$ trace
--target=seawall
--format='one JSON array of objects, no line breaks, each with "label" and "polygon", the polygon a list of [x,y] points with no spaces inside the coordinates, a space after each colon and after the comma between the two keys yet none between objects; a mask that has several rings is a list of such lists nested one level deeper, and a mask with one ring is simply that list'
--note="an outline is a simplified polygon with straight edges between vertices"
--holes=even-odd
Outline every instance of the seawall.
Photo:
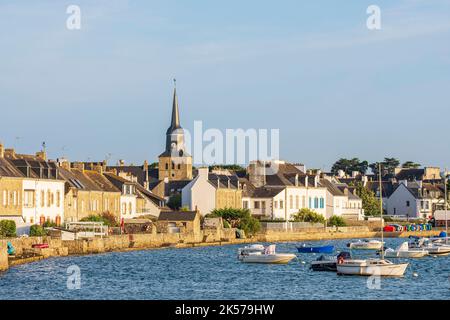
[{"label": "seawall", "polygon": [[3,240],[0,240],[0,271],[4,271],[7,270],[9,265],[8,260],[7,246],[7,242]]}]

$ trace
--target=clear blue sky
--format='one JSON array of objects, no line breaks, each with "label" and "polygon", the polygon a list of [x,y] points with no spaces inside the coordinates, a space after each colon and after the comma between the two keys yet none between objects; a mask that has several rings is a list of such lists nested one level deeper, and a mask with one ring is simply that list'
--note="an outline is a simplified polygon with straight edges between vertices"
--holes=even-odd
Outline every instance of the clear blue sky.
[{"label": "clear blue sky", "polygon": [[[450,1],[439,0],[267,1],[263,0],[131,1],[16,1],[0,0],[0,141],[23,152],[34,152],[46,140],[50,158],[65,156],[72,160],[102,160],[110,152],[112,163],[121,157],[128,162],[154,161],[164,147],[165,131],[169,124],[172,93],[172,78],[176,76],[181,110],[182,125],[191,130],[194,120],[203,120],[205,128],[279,128],[281,137],[281,158],[291,161],[304,162],[308,167],[329,168],[338,157],[357,157],[373,162],[387,156],[416,161],[426,165],[450,166],[449,130],[450,108]],[[371,4],[380,5],[382,12],[382,31],[369,31],[366,27],[366,8]],[[65,26],[69,4],[78,4],[82,11],[82,30],[69,32]]]}]

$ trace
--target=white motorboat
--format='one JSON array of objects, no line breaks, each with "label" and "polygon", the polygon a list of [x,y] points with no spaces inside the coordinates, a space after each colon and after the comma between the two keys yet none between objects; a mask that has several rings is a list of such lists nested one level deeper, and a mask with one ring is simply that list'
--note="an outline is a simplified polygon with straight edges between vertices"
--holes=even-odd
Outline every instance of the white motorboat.
[{"label": "white motorboat", "polygon": [[[407,263],[395,263],[384,259],[384,253],[383,210],[382,198],[380,195],[381,225],[381,241],[375,240],[366,241],[366,244],[362,241],[348,244],[349,248],[368,249],[374,249],[381,250],[381,259],[352,259],[346,260],[344,259],[338,260],[337,269],[337,274],[348,275],[373,276],[384,276],[399,277],[403,276],[409,264]],[[380,194],[382,194],[381,163],[379,166],[379,186]]]},{"label": "white motorboat", "polygon": [[381,250],[382,246],[383,246],[384,242],[377,240],[357,240],[359,241],[347,243],[347,245],[350,249],[365,250]]},{"label": "white motorboat", "polygon": [[403,276],[409,263],[396,264],[388,260],[382,259],[363,259],[359,260],[347,260],[339,261],[337,265],[337,273],[341,275],[352,275],[371,276],[375,275],[378,276],[386,276],[399,277]]},{"label": "white motorboat", "polygon": [[428,255],[428,251],[422,248],[409,248],[408,243],[409,242],[403,242],[399,247],[395,249],[389,248],[385,251],[385,257],[392,258],[420,258],[425,256]]},{"label": "white motorboat", "polygon": [[450,253],[450,245],[444,244],[445,243],[434,242],[430,239],[426,238],[419,238],[415,237],[413,242],[409,244],[409,248],[420,249],[426,250],[427,251],[429,255],[438,255],[442,256],[449,255]]},{"label": "white motorboat", "polygon": [[292,259],[296,258],[296,254],[276,253],[276,246],[272,245],[265,247],[262,245],[251,245],[246,247],[238,249],[238,259],[245,263],[252,263],[275,264],[285,264],[289,263]]}]

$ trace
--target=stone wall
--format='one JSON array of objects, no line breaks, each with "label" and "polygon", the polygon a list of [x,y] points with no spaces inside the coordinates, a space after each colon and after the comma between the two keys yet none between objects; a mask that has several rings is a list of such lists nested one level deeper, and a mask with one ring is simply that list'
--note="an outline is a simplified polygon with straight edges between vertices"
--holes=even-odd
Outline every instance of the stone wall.
[{"label": "stone wall", "polygon": [[0,241],[0,271],[4,271],[8,269],[8,262],[7,245],[7,241],[1,240]]}]

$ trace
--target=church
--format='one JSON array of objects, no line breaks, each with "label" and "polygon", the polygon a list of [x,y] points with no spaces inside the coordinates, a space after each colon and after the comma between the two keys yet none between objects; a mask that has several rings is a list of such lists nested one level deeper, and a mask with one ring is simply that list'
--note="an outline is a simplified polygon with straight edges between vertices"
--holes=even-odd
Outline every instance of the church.
[{"label": "church", "polygon": [[171,121],[166,133],[165,150],[159,155],[157,168],[151,168],[146,160],[142,166],[126,165],[123,161],[119,161],[118,166],[109,166],[107,170],[114,170],[120,176],[129,180],[134,180],[158,196],[167,200],[171,195],[180,194],[182,189],[193,179],[193,171],[192,158],[186,150],[185,141],[185,134],[180,122],[180,113],[176,86],[174,86],[172,108]]}]

